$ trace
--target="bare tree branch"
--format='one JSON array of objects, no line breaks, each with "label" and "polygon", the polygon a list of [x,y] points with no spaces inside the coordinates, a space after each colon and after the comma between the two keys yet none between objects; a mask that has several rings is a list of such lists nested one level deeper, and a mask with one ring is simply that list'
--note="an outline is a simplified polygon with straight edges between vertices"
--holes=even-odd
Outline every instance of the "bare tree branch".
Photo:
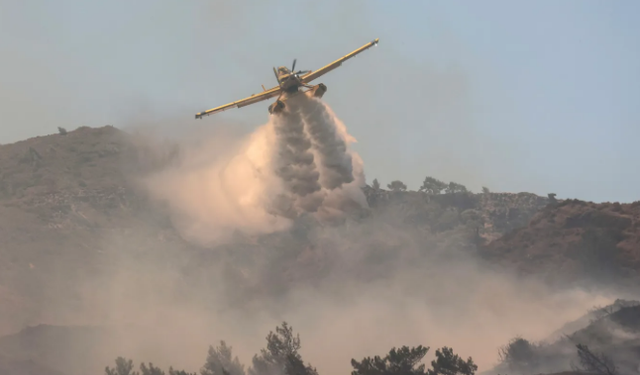
[{"label": "bare tree branch", "polygon": [[617,368],[612,359],[603,353],[597,354],[590,351],[587,345],[577,344],[577,353],[580,361],[580,365],[579,369],[586,372],[604,375],[617,375]]}]

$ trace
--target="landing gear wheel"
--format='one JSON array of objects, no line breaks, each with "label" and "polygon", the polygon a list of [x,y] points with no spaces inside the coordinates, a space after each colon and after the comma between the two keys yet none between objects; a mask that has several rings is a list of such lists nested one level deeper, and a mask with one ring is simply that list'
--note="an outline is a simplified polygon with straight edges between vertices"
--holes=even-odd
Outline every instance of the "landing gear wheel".
[{"label": "landing gear wheel", "polygon": [[273,115],[273,114],[277,114],[283,111],[285,107],[285,103],[283,101],[279,100],[276,101],[276,102],[269,106],[269,113]]}]

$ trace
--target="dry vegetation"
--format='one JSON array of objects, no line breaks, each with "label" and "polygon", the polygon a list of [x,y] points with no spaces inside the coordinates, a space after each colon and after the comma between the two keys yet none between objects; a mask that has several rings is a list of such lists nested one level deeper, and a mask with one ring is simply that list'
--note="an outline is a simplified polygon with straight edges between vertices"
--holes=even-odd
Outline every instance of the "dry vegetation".
[{"label": "dry vegetation", "polygon": [[546,271],[548,280],[560,284],[565,284],[589,281],[633,288],[637,286],[640,267],[640,201],[628,204],[612,203],[604,203],[598,204],[576,200],[567,200],[545,207],[532,218],[529,224],[510,232],[484,249],[485,256],[493,261],[507,263],[527,273]]}]

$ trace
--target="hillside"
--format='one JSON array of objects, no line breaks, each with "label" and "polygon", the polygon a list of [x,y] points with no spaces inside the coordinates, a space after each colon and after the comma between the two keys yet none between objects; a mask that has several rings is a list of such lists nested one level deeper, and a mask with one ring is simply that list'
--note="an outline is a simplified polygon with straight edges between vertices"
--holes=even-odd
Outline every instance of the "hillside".
[{"label": "hillside", "polygon": [[[99,128],[82,127],[66,133],[37,137],[0,147],[0,298],[13,303],[0,305],[0,333],[12,331],[18,326],[57,319],[60,298],[68,301],[67,310],[82,302],[77,285],[84,280],[107,273],[120,256],[118,242],[136,243],[141,256],[151,248],[155,253],[161,248],[173,253],[189,248],[199,262],[201,251],[195,246],[184,241],[172,226],[169,214],[159,202],[151,202],[144,191],[137,186],[137,177],[171,162],[180,153],[176,145],[154,144],[110,126]],[[506,194],[445,195],[429,197],[422,193],[409,192],[398,194],[380,190],[367,192],[372,207],[371,215],[382,218],[393,225],[407,225],[440,242],[452,238],[465,246],[478,235],[489,242],[510,230],[526,224],[530,218],[548,200],[531,194]],[[265,236],[260,243],[283,244],[282,235]],[[309,246],[301,244],[296,253],[305,251]],[[238,240],[242,242],[256,243],[255,239]]]},{"label": "hillside", "polygon": [[[81,299],[75,286],[82,280],[108,273],[123,255],[120,243],[135,244],[138,258],[163,251],[168,254],[182,253],[189,274],[203,269],[203,264],[220,263],[220,251],[212,252],[185,241],[174,228],[169,211],[163,208],[162,202],[152,201],[136,181],[145,173],[162,168],[180,156],[180,145],[157,142],[107,126],[100,128],[83,127],[67,133],[38,137],[0,147],[0,298],[14,302],[0,306],[0,333],[21,324],[32,324],[48,319],[54,310],[45,307],[49,299],[57,301],[63,297],[76,304]],[[379,225],[381,230],[400,231],[433,249],[457,248],[527,274],[539,274],[551,281],[568,282],[595,280],[616,276],[615,283],[634,279],[640,271],[640,202],[629,204],[607,203],[601,205],[569,199],[549,206],[549,199],[528,193],[462,193],[431,195],[420,192],[374,189],[368,186],[364,190],[370,206],[369,212],[352,218],[365,231]],[[280,274],[279,284],[302,278],[322,277],[322,268],[337,260],[309,239],[315,225],[305,219],[296,224],[291,232],[251,238],[238,233],[234,246],[256,255],[266,253],[254,249],[290,247],[288,259],[277,258],[290,270]],[[248,271],[238,259],[238,249],[232,254],[225,251],[246,281],[263,288],[268,285],[257,279],[249,281],[246,277]],[[402,246],[405,239],[398,237],[389,247]],[[16,315],[16,309],[32,313]]]},{"label": "hillside", "polygon": [[598,314],[589,313],[591,319],[581,328],[567,331],[560,337],[537,343],[532,342],[524,338],[516,338],[505,346],[506,352],[505,361],[486,374],[492,374],[508,372],[530,374],[544,372],[566,371],[580,364],[576,355],[576,344],[586,345],[593,354],[603,354],[609,357],[621,374],[628,374],[635,373],[640,365],[640,301],[617,301],[612,305],[599,309]]},{"label": "hillside", "polygon": [[499,239],[487,245],[483,250],[483,255],[492,262],[499,262],[529,274],[543,272],[549,281],[557,283],[574,283],[586,279],[596,282],[617,285],[624,284],[633,287],[638,285],[640,270],[640,201],[628,204],[612,203],[598,204],[576,200],[567,200],[543,208],[532,218],[528,225],[515,229]]},{"label": "hillside", "polygon": [[[594,203],[570,200],[556,202],[530,193],[452,193],[435,195],[412,191],[393,191],[363,187],[370,208],[355,211],[347,221],[331,225],[318,223],[309,217],[299,217],[288,231],[253,236],[236,231],[228,243],[208,247],[187,242],[173,224],[175,218],[164,202],[152,200],[139,182],[148,172],[160,170],[181,157],[184,145],[160,142],[108,126],[100,128],[80,128],[70,132],[38,137],[0,147],[0,335],[10,335],[0,339],[0,366],[29,367],[43,365],[71,375],[85,371],[90,361],[71,367],[61,362],[80,352],[97,349],[87,343],[99,335],[90,329],[55,327],[50,325],[102,327],[112,322],[124,323],[172,312],[173,306],[180,305],[189,311],[231,311],[238,314],[279,313],[286,309],[285,299],[307,288],[343,293],[339,298],[349,299],[358,294],[358,286],[383,285],[389,280],[402,279],[402,293],[414,293],[434,305],[441,304],[449,288],[463,297],[453,303],[458,311],[477,302],[468,290],[483,290],[486,275],[499,275],[498,269],[545,279],[555,285],[607,283],[616,286],[636,285],[640,279],[640,204]],[[410,280],[426,274],[436,287],[427,297],[424,283]],[[54,344],[67,340],[73,343],[67,352]],[[507,279],[497,276],[486,285],[504,284]],[[453,287],[440,282],[445,276],[457,281]],[[101,364],[112,352],[95,354]],[[24,354],[42,347],[37,357]]]},{"label": "hillside", "polygon": [[461,193],[430,195],[422,192],[409,191],[403,192],[397,192],[381,189],[375,190],[368,186],[364,190],[371,208],[378,214],[387,214],[391,212],[406,224],[411,225],[425,225],[435,232],[443,232],[454,228],[461,224],[477,232],[483,243],[489,243],[514,229],[526,226],[531,218],[548,203],[548,198],[529,193],[489,193],[477,194]]},{"label": "hillside", "polygon": [[97,129],[83,127],[71,132],[33,138],[13,144],[0,146],[0,297],[4,303],[0,303],[0,332],[8,333],[23,325],[58,319],[67,312],[82,308],[81,286],[84,281],[103,274],[113,267],[119,256],[117,241],[137,241],[141,250],[150,248],[161,249],[166,244],[179,249],[188,246],[172,228],[168,217],[159,210],[159,206],[150,204],[143,191],[136,188],[134,174],[153,167],[152,163],[162,159],[161,155],[150,155],[151,150],[136,144],[136,138],[108,125]]}]

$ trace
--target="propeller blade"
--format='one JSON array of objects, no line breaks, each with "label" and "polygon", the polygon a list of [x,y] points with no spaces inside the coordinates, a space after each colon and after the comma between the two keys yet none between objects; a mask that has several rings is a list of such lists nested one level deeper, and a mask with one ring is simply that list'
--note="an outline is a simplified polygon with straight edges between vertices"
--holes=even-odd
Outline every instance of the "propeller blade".
[{"label": "propeller blade", "polygon": [[273,67],[273,71],[275,76],[278,83],[280,84],[279,78],[275,67]]},{"label": "propeller blade", "polygon": [[298,59],[294,59],[293,61],[293,65],[291,71],[294,72],[295,70],[296,60]]}]

